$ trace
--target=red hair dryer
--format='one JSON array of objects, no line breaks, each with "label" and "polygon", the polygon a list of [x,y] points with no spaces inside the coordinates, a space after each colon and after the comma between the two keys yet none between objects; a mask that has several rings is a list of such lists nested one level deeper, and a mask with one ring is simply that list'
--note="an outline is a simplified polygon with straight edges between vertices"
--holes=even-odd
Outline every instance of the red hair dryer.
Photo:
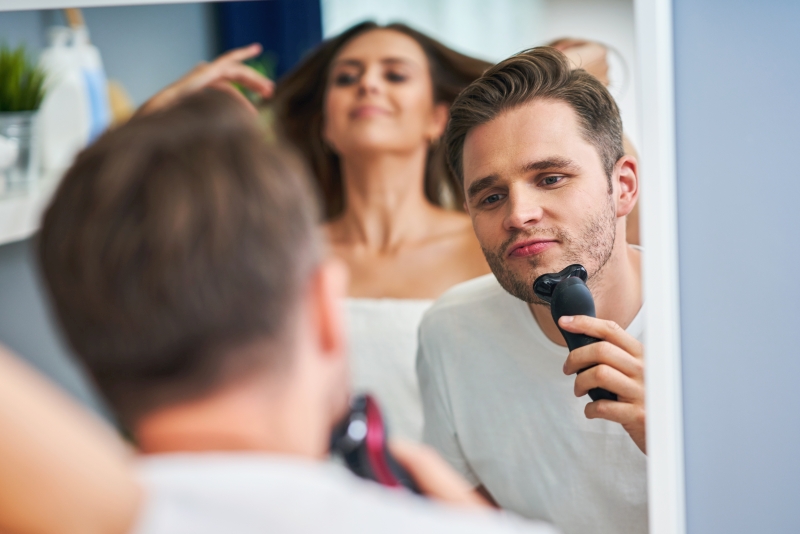
[{"label": "red hair dryer", "polygon": [[342,457],[347,467],[359,477],[374,481],[389,487],[404,487],[416,493],[421,493],[409,474],[392,456],[387,447],[387,430],[376,401],[369,395],[359,395],[352,399],[349,413],[333,430],[331,441],[331,452]]}]

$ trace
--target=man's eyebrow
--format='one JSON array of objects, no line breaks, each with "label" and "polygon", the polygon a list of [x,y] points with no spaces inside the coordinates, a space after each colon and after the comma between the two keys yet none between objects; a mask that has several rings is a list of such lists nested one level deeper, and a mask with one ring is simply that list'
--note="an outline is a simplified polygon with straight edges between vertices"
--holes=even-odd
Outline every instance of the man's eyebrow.
[{"label": "man's eyebrow", "polygon": [[467,191],[467,198],[470,199],[477,195],[484,190],[489,188],[495,184],[498,180],[498,175],[490,175],[483,178],[477,180],[472,183],[469,187]]},{"label": "man's eyebrow", "polygon": [[574,162],[566,158],[555,157],[545,159],[531,162],[524,165],[521,170],[525,173],[532,171],[553,169],[572,170],[576,170],[580,167]]}]

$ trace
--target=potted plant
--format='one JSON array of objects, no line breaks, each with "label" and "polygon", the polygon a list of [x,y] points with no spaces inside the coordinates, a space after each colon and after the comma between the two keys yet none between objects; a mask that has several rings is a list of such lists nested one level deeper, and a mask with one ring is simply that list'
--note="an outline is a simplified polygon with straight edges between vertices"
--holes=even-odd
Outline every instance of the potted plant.
[{"label": "potted plant", "polygon": [[34,179],[37,171],[35,128],[36,113],[44,96],[45,73],[30,59],[23,45],[13,49],[4,44],[0,48],[0,191],[6,188],[13,189]]}]

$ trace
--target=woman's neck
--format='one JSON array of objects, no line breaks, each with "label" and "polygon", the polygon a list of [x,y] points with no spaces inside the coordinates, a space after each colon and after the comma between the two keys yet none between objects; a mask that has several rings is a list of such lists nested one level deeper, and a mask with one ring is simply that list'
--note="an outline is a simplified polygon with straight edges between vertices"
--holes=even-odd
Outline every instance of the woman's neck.
[{"label": "woman's neck", "polygon": [[427,148],[422,148],[410,154],[380,154],[369,157],[342,158],[342,173],[345,195],[345,212],[329,225],[333,242],[356,244],[383,251],[391,251],[406,242],[422,239],[430,232],[429,219],[439,210],[425,198],[424,185]]}]

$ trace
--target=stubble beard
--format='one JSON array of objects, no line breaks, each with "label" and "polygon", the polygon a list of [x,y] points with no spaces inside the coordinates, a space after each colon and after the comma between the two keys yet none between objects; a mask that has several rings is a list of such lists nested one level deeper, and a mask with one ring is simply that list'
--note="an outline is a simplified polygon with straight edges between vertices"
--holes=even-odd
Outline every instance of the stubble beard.
[{"label": "stubble beard", "polygon": [[[602,270],[612,255],[616,236],[616,217],[613,203],[609,195],[607,204],[589,219],[579,235],[573,236],[560,228],[535,228],[515,231],[496,251],[482,247],[486,260],[499,283],[510,294],[530,304],[550,305],[534,294],[533,284],[537,277],[548,272],[557,272],[569,265],[579,263],[587,269],[590,283]],[[509,259],[505,253],[512,244],[520,239],[545,237],[559,241],[564,252],[557,265],[545,270],[542,258],[539,254],[527,257],[528,269],[522,275],[511,270],[507,263]]]}]

